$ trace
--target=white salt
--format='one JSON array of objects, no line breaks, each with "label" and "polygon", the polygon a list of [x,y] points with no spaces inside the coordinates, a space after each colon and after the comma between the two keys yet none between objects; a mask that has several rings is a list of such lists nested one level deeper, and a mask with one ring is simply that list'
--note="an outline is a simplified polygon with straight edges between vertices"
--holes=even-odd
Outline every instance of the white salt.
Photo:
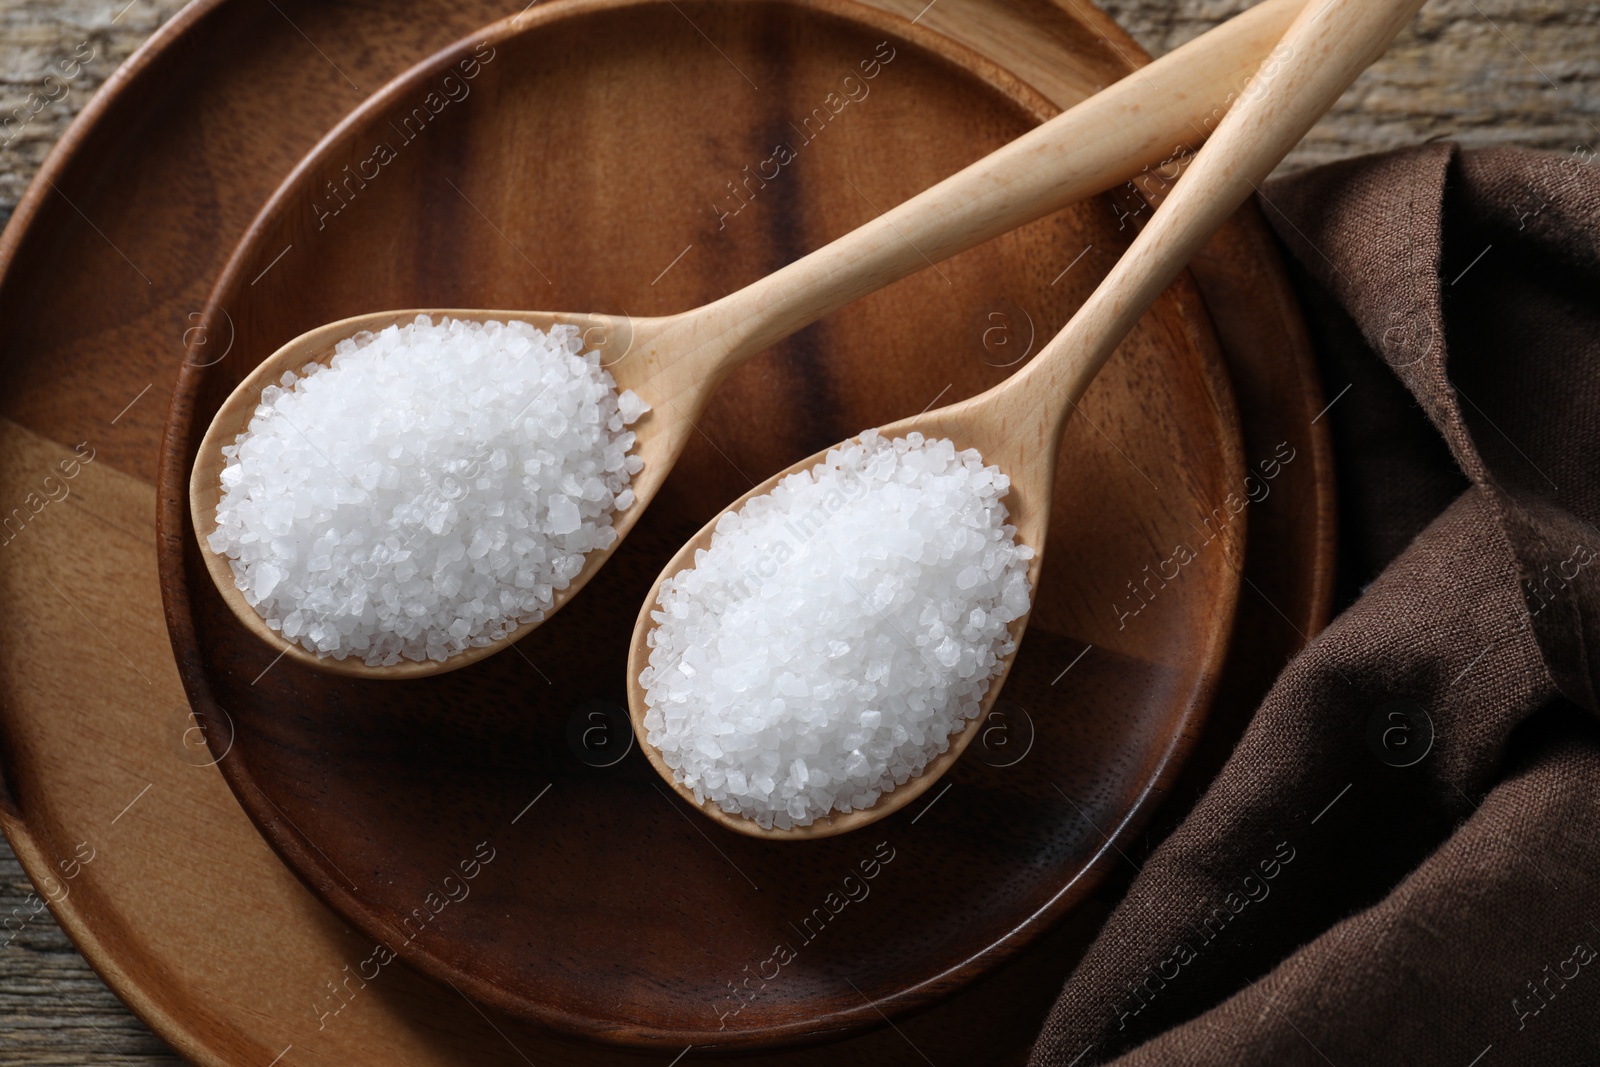
[{"label": "white salt", "polygon": [[1003,502],[1010,480],[975,451],[914,433],[891,442],[872,431],[719,519],[710,547],[696,553],[695,565],[662,582],[645,671],[647,740],[696,797],[770,827],[806,826],[826,814],[863,808],[925,769],[975,715],[1001,660],[1014,649],[1007,625],[1028,611],[1030,546],[1018,545]]},{"label": "white salt", "polygon": [[636,435],[624,428],[649,409],[630,391],[619,394],[595,352],[584,354],[576,327],[556,326],[547,333],[521,322],[480,323],[418,316],[414,322],[341,341],[327,366],[312,363],[265,389],[247,430],[226,448],[216,529],[207,539],[212,550],[229,558],[238,589],[272,628],[313,653],[379,665],[447,658],[470,647],[489,645],[525,622],[538,621],[581,569],[585,554],[615,542],[612,513],[633,503],[630,479],[644,464],[629,452]]}]

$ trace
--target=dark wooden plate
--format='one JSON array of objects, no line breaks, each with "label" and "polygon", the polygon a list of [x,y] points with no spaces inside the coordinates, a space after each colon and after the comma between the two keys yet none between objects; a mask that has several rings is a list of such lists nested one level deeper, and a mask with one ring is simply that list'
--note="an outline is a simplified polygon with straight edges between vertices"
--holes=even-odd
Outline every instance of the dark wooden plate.
[{"label": "dark wooden plate", "polygon": [[[297,874],[347,920],[421,970],[494,1007],[570,1034],[635,1046],[760,1046],[845,1034],[948,994],[1012,956],[1083,896],[1106,838],[1140,814],[1191,739],[1222,664],[1239,587],[1245,470],[1226,372],[1201,300],[1187,278],[1162,299],[1095,384],[1068,436],[1050,548],[1032,625],[985,750],[971,753],[932,797],[861,834],[793,845],[739,838],[688,811],[632,752],[620,710],[628,634],[640,600],[672,550],[755,480],[853,432],[992,385],[1062,324],[1132,235],[1108,201],[1089,202],[981,247],[836,314],[736,373],[722,389],[663,494],[610,565],[574,603],[510,652],[452,675],[395,685],[305,672],[250,636],[222,606],[178,512],[195,444],[221,399],[260,358],[306,328],[362,311],[405,306],[507,306],[659,313],[697,305],[771,271],[1011,139],[1055,111],[1043,96],[950,39],[869,8],[828,0],[588,0],[529,11],[435,57],[377,93],[305,158],[259,216],[222,273],[204,321],[229,324],[230,349],[196,351],[173,396],[162,485],[163,587],[189,694],[201,716],[234,726],[222,770],[254,821]],[[795,154],[776,176],[761,166],[781,141]]]}]

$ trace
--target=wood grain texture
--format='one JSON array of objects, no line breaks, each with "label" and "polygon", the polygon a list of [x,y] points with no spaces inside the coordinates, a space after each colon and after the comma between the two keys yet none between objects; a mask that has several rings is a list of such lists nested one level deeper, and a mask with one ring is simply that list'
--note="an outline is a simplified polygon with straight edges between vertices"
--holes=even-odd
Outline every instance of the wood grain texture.
[{"label": "wood grain texture", "polygon": [[131,1063],[140,1067],[176,1067],[183,1062],[126,1009],[67,939],[51,917],[46,904],[7,847],[0,857],[0,921],[5,922],[0,951],[0,1063],[12,1067],[27,1065],[102,1067]]},{"label": "wood grain texture", "polygon": [[[383,1064],[466,1062],[511,1066],[526,1056],[543,1065],[666,1063],[621,1053],[596,1058],[502,1019],[490,1024],[477,1008],[396,963],[365,984],[346,974],[371,955],[372,942],[338,922],[242,823],[242,815],[202,745],[194,745],[159,612],[154,611],[153,491],[97,458],[81,465],[5,545],[7,567],[0,568],[0,597],[31,606],[28,626],[11,628],[0,648],[0,672],[9,690],[92,701],[96,716],[82,731],[61,719],[78,741],[58,737],[42,765],[30,769],[29,753],[7,750],[8,784],[27,797],[41,775],[85,801],[69,829],[39,814],[44,838],[18,821],[29,813],[0,803],[0,826],[21,845],[40,892],[66,913],[94,916],[75,935],[121,987],[159,991],[146,1013],[172,1010],[161,999],[167,991],[189,990],[177,1006],[183,1027],[218,1028],[227,1063],[260,1066],[294,1046],[287,1063],[349,1065],[358,1055]],[[976,1019],[1027,1019],[1041,1011],[1059,977],[1052,960],[1071,957],[1105,912],[1093,903],[1053,933],[1030,960],[974,994],[968,1016],[928,1013],[829,1052],[828,1062],[863,1067],[921,1063],[914,1046],[963,1049],[969,1061],[994,1046],[973,1024]],[[0,499],[23,499],[74,451],[0,418]],[[96,1032],[100,1044],[60,1050],[60,1063],[113,1063],[129,1053]],[[77,1033],[83,1009],[64,983],[56,998],[36,1000],[62,1012],[69,1036]],[[136,931],[161,931],[137,958],[105,949]],[[17,1050],[20,1063],[48,1062],[54,1037]],[[54,976],[37,971],[17,978],[16,989],[31,995]],[[335,1039],[360,1052],[318,1056],[313,1047]],[[75,651],[75,671],[62,671],[52,652],[67,646]],[[183,855],[209,855],[214,866],[199,878]],[[759,1061],[771,1067],[817,1063],[803,1055]],[[242,976],[234,970],[239,957],[253,962]],[[111,751],[103,744],[110,736],[124,739]],[[117,883],[135,891],[104,891]]]},{"label": "wood grain texture", "polygon": [[[1384,56],[1363,74],[1284,162],[1285,171],[1431,139],[1452,139],[1468,146],[1513,144],[1561,151],[1600,140],[1600,5],[1562,0],[1430,0]],[[1161,55],[1251,4],[1244,0],[1110,0],[1101,6],[1152,54]]]},{"label": "wood grain texture", "polygon": [[[1369,72],[1290,160],[1291,165],[1394,146],[1438,134],[1472,144],[1511,142],[1563,149],[1576,140],[1592,141],[1600,34],[1593,5],[1436,0],[1423,10],[1415,31],[1402,36],[1394,52]],[[93,976],[45,913],[0,954],[0,988],[7,1010],[0,1064],[176,1064]],[[124,2],[2,0],[0,54],[6,115],[40,85],[46,67],[70,55],[88,27],[109,42],[102,57],[124,57],[144,33],[180,5],[170,0],[139,0],[116,22]],[[1159,53],[1231,14],[1239,4],[1157,0],[1123,3],[1113,0],[1105,5],[1152,51]],[[0,152],[0,217],[7,215],[44,152],[107,69],[109,62],[74,82],[67,100],[36,115],[24,138]],[[176,345],[186,324],[183,313],[198,307],[217,261],[213,259],[180,282],[190,300],[164,326]],[[96,395],[97,434],[138,391],[138,384],[122,393]],[[154,456],[147,445],[132,445],[120,463],[150,471]],[[254,206],[223,204],[220,225],[237,230]],[[331,116],[359,99],[330,76]],[[27,897],[26,881],[13,865],[5,868],[7,882],[23,888],[3,909],[7,915]],[[160,418],[159,410],[138,425],[128,441],[149,440]],[[310,143],[305,139],[284,146],[288,162]],[[67,995],[45,996],[46,977],[60,985]],[[1248,599],[1245,608],[1270,617],[1270,608]],[[1311,580],[1304,572],[1280,575],[1286,582]],[[1293,559],[1281,558],[1273,566],[1292,571]],[[118,426],[143,417],[137,406]]]}]

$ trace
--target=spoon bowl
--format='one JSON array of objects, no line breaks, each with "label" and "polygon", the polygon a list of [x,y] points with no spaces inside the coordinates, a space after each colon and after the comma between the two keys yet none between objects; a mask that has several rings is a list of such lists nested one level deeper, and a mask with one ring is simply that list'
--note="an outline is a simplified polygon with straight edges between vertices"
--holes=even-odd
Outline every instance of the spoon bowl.
[{"label": "spoon bowl", "polygon": [[[694,404],[699,396],[668,393],[675,380],[650,375],[649,368],[658,363],[650,357],[628,358],[636,350],[656,350],[661,337],[686,316],[635,318],[629,316],[556,312],[460,309],[416,309],[365,314],[329,323],[296,337],[261,362],[234,388],[214,416],[202,440],[189,482],[190,519],[201,542],[207,570],[228,606],[253,635],[282,650],[284,657],[332,674],[357,677],[396,679],[423,677],[468,666],[518,640],[539,623],[524,623],[500,642],[468,648],[444,661],[408,661],[386,666],[370,666],[354,655],[343,660],[321,656],[281,636],[247,601],[234,580],[229,560],[205,545],[205,533],[213,528],[221,493],[220,474],[227,462],[221,450],[246,430],[265,388],[278,382],[285,372],[297,372],[310,363],[328,363],[338,342],[363,331],[377,332],[423,315],[478,322],[521,321],[545,331],[557,325],[577,326],[586,349],[600,352],[602,365],[616,378],[618,392],[633,389],[655,408],[678,401]],[[637,500],[612,516],[619,542],[626,536],[668,472],[683,443],[661,431],[673,423],[656,416],[653,409],[630,428],[637,434],[634,452],[646,462],[631,482]],[[579,592],[598,569],[600,552],[591,553],[586,566],[564,589],[554,591],[550,614]],[[708,383],[687,381],[677,385],[709,395]]]},{"label": "spoon bowl", "polygon": [[[708,549],[722,513],[739,510],[751,499],[771,492],[784,478],[822,463],[836,444],[792,465],[756,486],[707,523],[672,558],[652,586],[637,619],[627,661],[629,716],[640,748],[656,771],[685,799],[726,828],[749,836],[780,840],[821,839],[854,830],[892,814],[918,798],[954,764],[980,732],[1016,657],[1031,613],[1025,614],[1007,626],[1014,650],[1001,660],[978,711],[949,740],[949,747],[929,762],[923,773],[883,794],[872,806],[847,813],[833,812],[805,826],[764,828],[751,819],[699,800],[665,763],[658,749],[648,741],[644,720],[648,709],[639,676],[649,663],[653,616],[662,583],[693,565],[697,551]],[[985,462],[1022,475],[1024,485],[1015,480],[1004,501],[1017,543],[1036,547],[1026,571],[1030,590],[1038,590],[1050,515],[1050,485],[1055,475],[1056,440],[1044,440],[1037,433],[1008,436],[1011,426],[1006,420],[996,420],[987,398],[1008,386],[1009,381],[978,397],[879,427],[880,434],[891,439],[920,431],[926,438],[951,439],[958,450],[977,448]]]}]

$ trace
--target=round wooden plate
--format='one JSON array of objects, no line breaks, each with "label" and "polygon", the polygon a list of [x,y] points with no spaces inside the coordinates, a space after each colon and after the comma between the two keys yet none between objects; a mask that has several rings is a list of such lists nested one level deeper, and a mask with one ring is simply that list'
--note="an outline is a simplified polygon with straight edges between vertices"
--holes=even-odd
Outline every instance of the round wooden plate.
[{"label": "round wooden plate", "polygon": [[[502,1011],[577,1036],[646,1047],[773,1045],[859,1029],[952,992],[1017,952],[1081,897],[1107,828],[1125,824],[1187,745],[1221,667],[1238,591],[1246,478],[1225,368],[1195,289],[1185,280],[1151,311],[1089,393],[1067,438],[1049,549],[1028,637],[1005,693],[1011,710],[938,792],[858,835],[781,845],[734,835],[679,804],[629,744],[622,694],[631,622],[654,577],[677,546],[756,480],[856,431],[978,392],[1010,372],[1064,322],[1133,235],[1109,201],[1094,201],[1024,228],[841,311],[733,375],[698,424],[701,434],[631,538],[578,599],[508,653],[452,674],[394,685],[304,670],[237,624],[216,594],[192,534],[164,525],[163,587],[191,698],[201,716],[234,727],[221,767],[252,818],[305,883],[368,936],[425,972]],[[656,314],[701,304],[769,272],[1017,136],[1055,111],[1046,99],[974,52],[896,17],[839,0],[581,0],[495,24],[384,87],[317,147],[266,206],[224,270],[204,317],[233,324],[233,349],[185,369],[173,401],[161,492],[166,514],[182,506],[195,444],[222,399],[263,356],[310,327],[367,310],[411,306],[529,307]]]},{"label": "round wooden plate", "polygon": [[[83,111],[0,236],[0,304],[9,327],[0,337],[9,386],[0,397],[0,492],[20,502],[86,439],[96,455],[71,484],[71,497],[32,517],[0,568],[0,598],[11,622],[0,650],[0,749],[4,752],[0,826],[72,940],[124,1001],[190,1061],[211,1065],[574,1064],[696,1061],[686,1048],[653,1057],[565,1045],[504,1017],[491,1020],[457,994],[389,965],[371,982],[352,978],[374,952],[373,941],[334,918],[282,868],[238,808],[197,737],[211,722],[191,720],[179,676],[204,671],[191,655],[175,664],[157,594],[153,485],[167,399],[188,348],[205,339],[225,352],[229,326],[203,322],[204,295],[257,207],[305,150],[371,89],[451,39],[522,5],[469,0],[442,7],[416,0],[386,3],[200,0],[167,25]],[[1129,870],[1146,846],[1133,839],[1165,793],[1164,823],[1182,809],[1280,664],[1326,621],[1331,577],[1331,481],[1315,369],[1272,242],[1253,210],[1241,213],[1192,270],[1223,342],[1241,411],[1247,459],[1256,463],[1287,441],[1299,457],[1248,512],[1251,534],[1234,645],[1219,684],[1217,706],[1181,777],[1162,776],[1128,822],[1105,830],[1094,870]],[[1106,905],[1094,900],[1000,971],[925,1012],[817,1052],[736,1057],[742,1063],[923,1064],[925,1048],[943,1062],[1020,1062],[1046,1008]],[[879,4],[979,50],[1063,107],[1125,73],[1138,47],[1087,3],[883,0]],[[89,841],[98,858],[63,883],[63,867]]]}]

